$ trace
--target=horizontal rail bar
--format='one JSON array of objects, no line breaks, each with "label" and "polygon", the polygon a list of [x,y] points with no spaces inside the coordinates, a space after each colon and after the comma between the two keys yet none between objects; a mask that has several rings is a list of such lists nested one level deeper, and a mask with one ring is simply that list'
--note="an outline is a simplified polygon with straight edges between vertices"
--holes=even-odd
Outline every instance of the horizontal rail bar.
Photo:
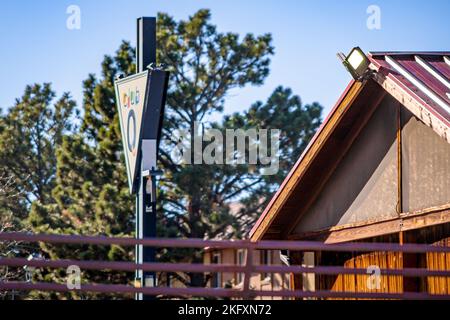
[{"label": "horizontal rail bar", "polygon": [[275,250],[280,249],[296,251],[323,251],[346,252],[358,252],[381,251],[413,253],[441,252],[446,253],[450,253],[450,247],[439,246],[435,246],[424,244],[402,244],[404,245],[388,243],[350,243],[326,244],[321,242],[301,241],[262,241],[256,244],[256,248],[260,250]]},{"label": "horizontal rail bar", "polygon": [[259,290],[261,291],[254,291],[257,296],[278,297],[283,297],[287,298],[291,297],[296,298],[339,298],[362,299],[391,299],[414,300],[450,300],[450,295],[433,295],[426,293],[404,292],[406,293],[386,293],[376,292],[372,293],[352,292],[323,291],[292,291],[286,290],[268,292]]},{"label": "horizontal rail bar", "polygon": [[[206,264],[170,263],[150,263],[136,264],[132,262],[87,261],[71,260],[29,260],[21,258],[0,258],[0,266],[18,267],[27,266],[41,268],[65,268],[74,265],[86,270],[104,270],[127,271],[133,272],[137,270],[149,271],[172,272],[181,272],[214,273],[218,272],[229,273],[244,273],[246,270],[245,266],[221,264]],[[304,273],[325,274],[329,275],[350,274],[355,275],[359,274],[364,275],[369,275],[366,268],[349,268],[337,266],[318,266],[314,267],[292,266],[271,266],[253,265],[252,273],[275,273],[282,274],[293,273],[297,274]],[[386,275],[416,277],[450,277],[450,270],[430,270],[422,268],[384,269],[380,269],[380,275]]]},{"label": "horizontal rail bar", "polygon": [[[305,273],[323,274],[330,275],[371,275],[367,272],[367,268],[351,268],[335,266],[321,266],[311,267],[289,266],[254,266],[254,273],[292,273],[296,274]],[[389,276],[424,277],[430,276],[437,277],[450,277],[450,270],[431,270],[420,268],[389,269],[384,269],[380,268],[380,274]]]},{"label": "horizontal rail bar", "polygon": [[96,261],[63,260],[29,260],[21,258],[0,258],[0,266],[19,267],[26,265],[33,267],[44,268],[65,268],[74,265],[86,270],[104,270],[127,271],[131,271],[133,272],[137,270],[148,271],[179,272],[196,272],[200,273],[209,272],[228,272],[232,273],[237,272],[244,272],[244,267],[235,265],[215,264],[206,265],[202,264],[176,263],[149,263],[137,264],[133,262],[118,262]]},{"label": "horizontal rail bar", "polygon": [[[50,283],[34,283],[12,282],[0,282],[0,290],[23,290],[28,291],[33,290],[42,291],[65,292],[75,291],[80,292],[114,293],[119,294],[128,294],[141,293],[154,296],[160,295],[176,297],[185,296],[210,297],[243,297],[243,291],[232,289],[185,288],[151,287],[138,288],[126,285],[85,284],[78,290],[69,289],[66,285]],[[349,292],[323,291],[293,291],[287,290],[273,291],[255,290],[247,293],[247,298],[256,296],[265,297],[277,297],[314,298],[342,298],[365,299],[385,299],[426,300],[450,300],[450,295],[433,295],[426,293],[415,293],[411,292],[399,293],[383,293],[377,292],[371,293]]]},{"label": "horizontal rail bar", "polygon": [[129,246],[140,245],[152,247],[170,248],[214,248],[218,249],[233,248],[238,248],[264,250],[274,250],[278,249],[304,251],[330,251],[355,252],[384,251],[414,253],[439,252],[446,253],[450,253],[450,247],[429,245],[425,244],[403,244],[403,245],[388,243],[350,243],[326,244],[321,242],[305,241],[263,241],[253,242],[246,240],[239,240],[233,241],[227,240],[180,239],[164,239],[154,238],[138,239],[122,237],[89,236],[67,235],[52,235],[19,233],[13,232],[11,233],[0,233],[0,241],[14,241],[74,244],[109,245],[118,245]]},{"label": "horizontal rail bar", "polygon": [[205,248],[207,247],[220,249],[240,247],[245,249],[248,245],[250,241],[244,240],[230,241],[214,240],[192,239],[163,239],[155,238],[137,239],[129,237],[117,237],[95,236],[62,235],[33,234],[13,232],[6,233],[0,233],[0,241],[13,241],[36,242],[41,242],[57,244],[73,244],[108,245],[117,245],[130,246],[141,245],[151,247],[192,248]]}]

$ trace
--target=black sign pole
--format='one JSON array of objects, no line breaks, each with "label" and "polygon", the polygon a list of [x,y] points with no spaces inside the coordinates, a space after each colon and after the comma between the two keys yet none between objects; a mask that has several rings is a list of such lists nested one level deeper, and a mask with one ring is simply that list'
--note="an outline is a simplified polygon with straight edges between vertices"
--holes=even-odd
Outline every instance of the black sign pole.
[{"label": "black sign pole", "polygon": [[[153,137],[147,136],[147,130],[143,129],[142,146],[138,163],[140,165],[137,172],[139,176],[136,200],[136,234],[138,238],[152,238],[156,237],[156,185],[154,177],[147,174],[143,174],[143,170],[150,169],[156,169],[156,143],[149,143]],[[152,63],[156,63],[156,18],[142,17],[137,20],[137,49],[136,53],[137,63],[137,73],[142,72],[146,70],[148,65]],[[155,262],[155,248],[136,246],[136,263]],[[140,270],[136,272],[136,279],[142,287],[147,287],[156,286],[156,274],[153,272],[143,272]],[[150,123],[152,115],[148,111],[143,117],[143,127]],[[153,299],[151,297],[139,294],[135,298],[141,300]],[[152,168],[143,168],[149,166],[149,161]]]}]

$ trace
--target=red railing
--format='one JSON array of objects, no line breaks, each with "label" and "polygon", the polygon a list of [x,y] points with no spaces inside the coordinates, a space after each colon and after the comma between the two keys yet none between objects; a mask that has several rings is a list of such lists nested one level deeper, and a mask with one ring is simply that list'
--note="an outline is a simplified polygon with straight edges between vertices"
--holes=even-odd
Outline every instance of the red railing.
[{"label": "red railing", "polygon": [[[450,299],[450,295],[446,294],[439,295],[426,293],[406,292],[400,293],[368,292],[309,291],[284,289],[273,291],[251,289],[250,280],[252,274],[264,273],[279,274],[311,274],[334,275],[369,275],[366,268],[349,268],[338,266],[325,266],[305,267],[297,265],[257,265],[253,263],[253,255],[255,250],[286,250],[310,252],[326,251],[343,252],[392,252],[415,253],[450,253],[450,247],[436,246],[420,244],[362,243],[325,244],[321,242],[301,241],[264,241],[254,242],[243,240],[233,241],[190,239],[141,239],[93,236],[55,235],[38,235],[23,233],[0,233],[0,241],[44,242],[54,244],[76,244],[132,246],[139,245],[161,248],[240,249],[246,249],[246,263],[242,266],[222,264],[151,263],[137,264],[133,262],[60,260],[31,260],[20,258],[0,258],[0,266],[18,267],[27,266],[39,268],[65,268],[75,265],[84,270],[134,271],[138,270],[154,272],[230,273],[240,273],[244,274],[243,288],[238,289],[150,287],[135,287],[128,285],[104,284],[82,284],[80,289],[69,289],[65,284],[49,283],[15,282],[0,282],[0,290],[31,290],[65,292],[72,291],[123,294],[141,293],[154,296],[160,295],[168,297],[180,296],[191,297],[231,297],[242,298],[265,297],[298,298],[342,298],[365,299]],[[450,270],[431,270],[423,268],[403,268],[401,269],[380,269],[380,275],[391,276],[416,277],[450,277]]]}]

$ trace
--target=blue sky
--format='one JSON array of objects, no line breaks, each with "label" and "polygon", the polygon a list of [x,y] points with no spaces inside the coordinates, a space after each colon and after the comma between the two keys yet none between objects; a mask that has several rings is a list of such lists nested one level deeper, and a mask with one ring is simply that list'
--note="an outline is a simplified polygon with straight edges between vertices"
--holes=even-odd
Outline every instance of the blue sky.
[{"label": "blue sky", "polygon": [[[212,22],[218,26],[218,31],[261,34],[269,32],[273,35],[276,54],[272,59],[271,73],[263,85],[259,87],[248,87],[231,92],[227,100],[226,113],[247,109],[252,102],[266,99],[277,85],[290,86],[296,94],[300,95],[304,103],[317,101],[324,105],[327,114],[351,78],[336,58],[336,53],[340,51],[347,53],[353,46],[360,45],[365,51],[418,50],[449,50],[450,29],[449,24],[450,0],[409,1],[391,0],[339,0],[290,1],[254,0],[97,0],[26,0],[4,1],[0,2],[0,34],[2,41],[0,56],[2,77],[0,77],[0,108],[5,109],[14,104],[14,99],[22,94],[25,84],[51,82],[58,95],[65,91],[70,91],[81,107],[82,97],[81,83],[90,72],[98,73],[103,54],[113,54],[123,39],[128,40],[135,44],[136,18],[140,16],[155,16],[158,11],[166,12],[178,19],[185,19],[200,8],[210,8],[212,13]],[[81,30],[68,30],[66,26],[68,5],[78,5],[81,10]],[[369,5],[377,5],[381,10],[381,30],[369,30],[365,24],[369,16],[366,12]]]}]

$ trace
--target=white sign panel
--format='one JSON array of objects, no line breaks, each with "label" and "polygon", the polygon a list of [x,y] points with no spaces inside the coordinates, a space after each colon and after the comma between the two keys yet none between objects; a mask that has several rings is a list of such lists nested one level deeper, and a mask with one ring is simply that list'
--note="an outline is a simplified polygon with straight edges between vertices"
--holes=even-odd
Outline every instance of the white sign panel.
[{"label": "white sign panel", "polygon": [[144,113],[148,77],[148,70],[141,73],[116,81],[115,85],[116,93],[116,99],[118,108],[122,138],[125,156],[130,191],[133,192],[133,188],[136,175],[136,169],[138,165],[141,138],[143,117]]}]

